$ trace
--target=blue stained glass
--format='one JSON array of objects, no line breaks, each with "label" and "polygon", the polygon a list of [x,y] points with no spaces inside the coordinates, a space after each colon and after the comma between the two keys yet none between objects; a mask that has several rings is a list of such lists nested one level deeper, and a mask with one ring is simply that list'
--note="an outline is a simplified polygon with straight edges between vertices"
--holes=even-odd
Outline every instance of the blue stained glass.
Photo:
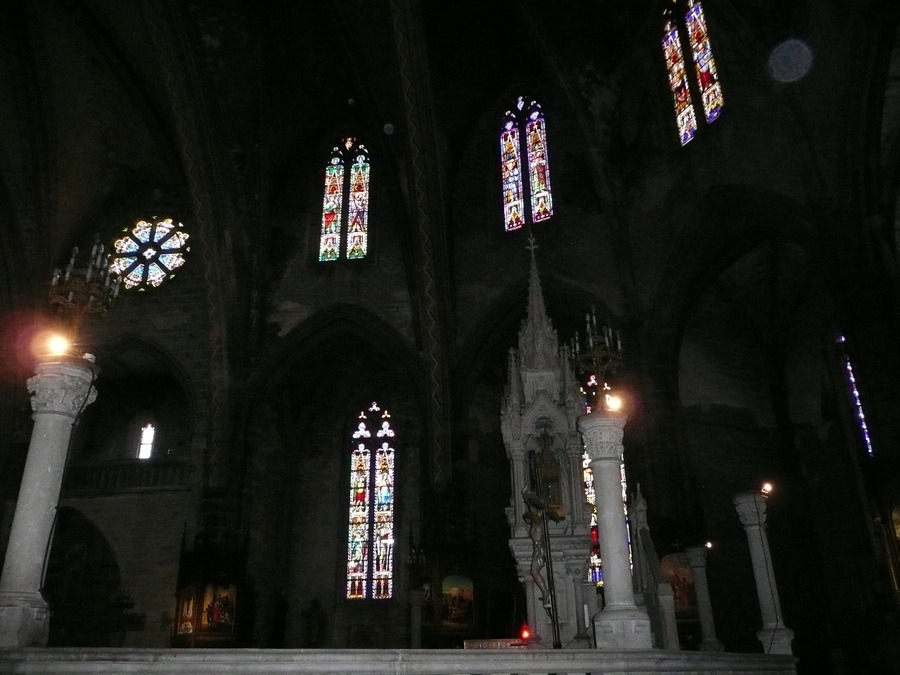
[{"label": "blue stained glass", "polygon": [[157,243],[163,240],[163,239],[175,226],[171,219],[167,219],[157,223],[156,226],[153,237],[153,241]]},{"label": "blue stained glass", "polygon": [[165,279],[166,273],[155,261],[148,264],[147,279],[147,284],[153,287],[158,287]]},{"label": "blue stained glass", "polygon": [[184,264],[185,260],[181,253],[165,253],[158,256],[158,261],[164,265],[168,270],[172,271],[180,267]]},{"label": "blue stained glass", "polygon": [[187,232],[181,230],[174,233],[165,241],[160,246],[161,249],[166,250],[175,250],[183,248],[187,242],[190,236]]},{"label": "blue stained glass", "polygon": [[145,221],[139,221],[132,231],[132,233],[137,240],[142,243],[146,243],[149,242],[152,225]]},{"label": "blue stained glass", "polygon": [[142,283],[145,268],[145,264],[140,264],[124,277],[124,284],[126,288],[134,288]]},{"label": "blue stained glass", "polygon": [[139,244],[129,237],[122,237],[124,238],[114,241],[114,248],[117,253],[131,253],[139,251]]}]

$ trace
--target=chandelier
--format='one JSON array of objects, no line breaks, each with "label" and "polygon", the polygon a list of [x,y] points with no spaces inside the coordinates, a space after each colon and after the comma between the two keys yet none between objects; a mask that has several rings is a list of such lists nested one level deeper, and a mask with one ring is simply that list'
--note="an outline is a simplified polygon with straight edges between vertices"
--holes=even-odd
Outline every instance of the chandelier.
[{"label": "chandelier", "polygon": [[596,311],[593,306],[590,313],[585,314],[584,342],[577,332],[572,339],[570,345],[576,370],[581,377],[582,390],[587,400],[588,412],[598,409],[602,406],[612,410],[618,409],[622,401],[611,394],[612,389],[609,383],[622,367],[623,363],[621,336],[619,330],[597,321]]},{"label": "chandelier", "polygon": [[97,238],[86,261],[79,260],[79,250],[77,246],[73,248],[71,257],[64,271],[59,268],[54,269],[50,284],[49,295],[50,304],[56,307],[58,313],[67,317],[76,333],[83,317],[87,314],[96,314],[105,315],[113,306],[121,285],[121,277],[110,273],[109,266],[110,256]]}]

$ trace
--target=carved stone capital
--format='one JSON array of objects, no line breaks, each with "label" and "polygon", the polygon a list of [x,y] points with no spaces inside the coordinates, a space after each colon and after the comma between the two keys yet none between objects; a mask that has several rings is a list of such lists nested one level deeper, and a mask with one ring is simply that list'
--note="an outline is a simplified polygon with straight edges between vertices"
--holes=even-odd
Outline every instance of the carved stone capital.
[{"label": "carved stone capital", "polygon": [[86,407],[96,399],[97,393],[92,384],[99,370],[93,364],[81,359],[68,359],[58,361],[39,363],[36,368],[36,375],[27,380],[27,390],[32,394],[31,403],[34,414],[51,413],[75,417]]},{"label": "carved stone capital", "polygon": [[758,493],[752,492],[737,495],[733,500],[735,506],[742,524],[745,528],[755,526],[760,527],[764,527],[766,522],[766,500]]},{"label": "carved stone capital", "polygon": [[621,461],[623,454],[623,445],[624,427],[628,417],[621,412],[603,411],[598,411],[578,417],[578,425],[583,437],[586,451],[591,461],[604,460],[612,460]]}]

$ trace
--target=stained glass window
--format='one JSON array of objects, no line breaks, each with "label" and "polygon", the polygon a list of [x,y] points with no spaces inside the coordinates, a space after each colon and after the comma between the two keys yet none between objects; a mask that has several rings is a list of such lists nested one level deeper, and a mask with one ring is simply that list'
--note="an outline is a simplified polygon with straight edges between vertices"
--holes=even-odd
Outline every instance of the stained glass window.
[{"label": "stained glass window", "polygon": [[394,462],[395,451],[392,445],[395,433],[392,427],[389,412],[373,402],[368,409],[360,412],[356,428],[352,434],[350,477],[347,584],[346,598],[351,599],[389,599],[393,597],[394,541],[394,517],[395,485]]},{"label": "stained glass window", "polygon": [[[322,262],[336,261],[342,258],[351,260],[365,258],[369,250],[368,233],[370,185],[370,160],[366,148],[353,137],[347,137],[334,147],[325,169],[325,180],[318,260]],[[349,171],[344,170],[349,162]]]},{"label": "stained glass window", "polygon": [[672,20],[671,15],[667,14],[663,35],[662,43],[668,75],[669,86],[673,96],[676,120],[681,146],[685,145],[693,139],[697,129],[697,125],[688,82],[681,43],[677,27]]},{"label": "stained glass window", "polygon": [[673,13],[675,6],[685,8],[683,29],[687,36],[693,67],[695,91],[702,106],[703,120],[708,124],[718,118],[724,104],[724,100],[710,44],[705,16],[699,0],[671,0],[672,9],[665,10],[662,44],[670,89],[673,97],[678,134],[682,146],[691,141],[697,132],[697,118],[692,97],[692,86],[682,47],[681,31]]},{"label": "stained glass window", "polygon": [[714,121],[719,115],[724,102],[722,93],[708,36],[706,23],[700,0],[688,0],[688,7],[685,17],[686,27],[690,42],[695,69],[696,78],[707,123]]},{"label": "stained glass window", "polygon": [[[857,384],[856,376],[850,359],[848,355],[843,354],[843,366],[849,391],[856,416],[859,429],[866,451],[869,456],[874,456],[873,448]],[[841,334],[836,341],[840,344],[845,344],[847,339]]]},{"label": "stained glass window", "polygon": [[539,103],[519,96],[513,109],[506,112],[500,131],[500,154],[504,224],[506,231],[518,230],[527,222],[537,223],[549,219],[553,214],[553,206],[550,181],[545,117]]},{"label": "stained glass window", "polygon": [[109,265],[110,276],[121,275],[126,289],[137,289],[141,291],[159,286],[186,262],[185,255],[190,249],[187,244],[190,236],[184,229],[182,224],[174,221],[170,218],[164,219],[153,218],[153,222],[140,221],[131,229],[125,228],[123,237],[113,243],[115,254]]},{"label": "stained glass window", "polygon": [[142,428],[141,432],[138,456],[139,459],[147,459],[151,457],[152,453],[154,436],[155,436],[155,428],[153,424],[148,423]]}]

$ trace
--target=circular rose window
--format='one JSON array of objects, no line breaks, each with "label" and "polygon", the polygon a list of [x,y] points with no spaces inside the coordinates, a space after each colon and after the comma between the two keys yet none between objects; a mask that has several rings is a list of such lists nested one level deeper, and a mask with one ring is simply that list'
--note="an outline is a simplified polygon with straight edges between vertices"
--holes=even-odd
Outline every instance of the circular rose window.
[{"label": "circular rose window", "polygon": [[125,236],[114,242],[115,256],[110,264],[109,273],[121,275],[125,288],[143,290],[160,285],[185,263],[184,254],[189,251],[188,240],[190,236],[184,229],[182,224],[169,218],[151,221],[139,221],[131,230],[125,229]]}]

